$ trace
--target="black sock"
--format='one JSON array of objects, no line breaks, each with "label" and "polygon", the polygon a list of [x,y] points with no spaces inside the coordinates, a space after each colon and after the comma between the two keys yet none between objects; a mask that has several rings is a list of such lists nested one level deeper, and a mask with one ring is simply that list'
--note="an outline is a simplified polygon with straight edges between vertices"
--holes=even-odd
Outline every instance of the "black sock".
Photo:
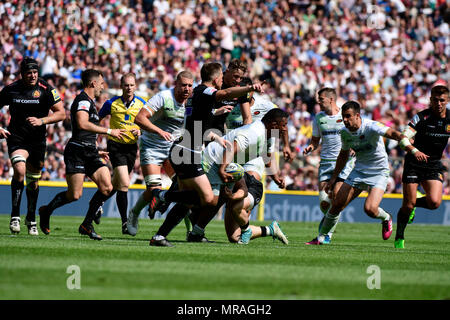
[{"label": "black sock", "polygon": [[176,174],[172,179],[172,182],[168,190],[168,191],[172,191],[179,190],[178,181]]},{"label": "black sock", "polygon": [[166,202],[175,202],[190,205],[200,205],[200,198],[197,192],[193,190],[183,190],[181,191],[168,191],[164,194],[164,198]]},{"label": "black sock", "polygon": [[185,205],[178,203],[176,205],[172,207],[172,209],[168,212],[165,220],[159,229],[157,233],[159,235],[161,235],[165,237],[181,222],[188,212],[190,210]]},{"label": "black sock", "polygon": [[94,194],[89,203],[89,207],[84,220],[82,224],[86,225],[90,225],[94,219],[97,212],[100,206],[102,206],[105,201],[110,198],[110,195],[112,192],[108,195],[105,195],[98,190],[96,190],[98,191]]},{"label": "black sock", "polygon": [[119,212],[121,217],[122,223],[122,224],[126,222],[127,220],[127,216],[128,200],[127,196],[128,192],[126,191],[122,191],[118,190],[116,196],[116,201]]},{"label": "black sock", "polygon": [[408,223],[410,212],[408,213],[403,212],[401,208],[398,212],[397,217],[397,228],[396,233],[395,240],[400,239],[404,239],[404,232]]},{"label": "black sock", "polygon": [[428,209],[430,209],[427,202],[426,197],[421,197],[423,198],[418,198],[416,201],[416,205],[414,206]]},{"label": "black sock", "polygon": [[249,227],[249,222],[247,222],[244,226],[240,226],[240,228],[243,232],[244,231]]},{"label": "black sock", "polygon": [[47,206],[47,211],[49,212],[50,216],[54,210],[66,204],[72,202],[67,199],[66,194],[67,191],[63,191],[63,192],[58,193],[51,201]]},{"label": "black sock", "polygon": [[189,214],[189,218],[191,222],[192,226],[194,226],[197,222],[198,218],[200,214],[200,208],[198,207],[194,207],[192,208],[191,209],[191,213]]},{"label": "black sock", "polygon": [[12,178],[11,182],[11,186],[12,206],[11,217],[20,217],[20,207],[23,190],[24,186],[24,181],[20,182]]},{"label": "black sock", "polygon": [[27,185],[26,192],[28,204],[27,207],[27,215],[26,219],[29,221],[35,221],[35,214],[38,196],[39,194],[39,185],[36,184],[36,188],[31,187],[33,186]]},{"label": "black sock", "polygon": [[267,230],[265,226],[261,226],[260,229],[261,227],[261,237],[266,237],[267,235]]},{"label": "black sock", "polygon": [[202,207],[196,223],[200,228],[205,229],[211,220],[215,217],[219,210],[225,202],[223,198],[219,198],[218,204],[215,206],[208,206]]}]

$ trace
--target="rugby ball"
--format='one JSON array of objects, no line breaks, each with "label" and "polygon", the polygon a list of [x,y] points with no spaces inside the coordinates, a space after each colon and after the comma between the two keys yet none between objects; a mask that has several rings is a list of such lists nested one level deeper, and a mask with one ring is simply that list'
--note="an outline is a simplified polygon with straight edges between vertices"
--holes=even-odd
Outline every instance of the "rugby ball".
[{"label": "rugby ball", "polygon": [[241,179],[244,175],[244,169],[240,164],[234,163],[229,163],[225,169],[225,172],[232,175],[234,179],[234,181],[237,181]]}]

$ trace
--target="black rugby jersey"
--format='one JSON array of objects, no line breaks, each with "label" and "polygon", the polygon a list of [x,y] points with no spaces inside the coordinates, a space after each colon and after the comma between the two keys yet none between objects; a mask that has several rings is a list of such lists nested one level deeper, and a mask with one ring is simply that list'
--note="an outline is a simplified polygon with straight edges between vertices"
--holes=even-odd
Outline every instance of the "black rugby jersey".
[{"label": "black rugby jersey", "polygon": [[213,87],[209,87],[203,84],[201,84],[194,88],[192,98],[188,99],[186,104],[185,119],[185,130],[189,133],[190,137],[185,134],[182,140],[179,144],[192,150],[200,151],[203,143],[203,136],[206,130],[210,129],[212,123],[211,119],[212,115],[212,110],[216,108],[216,102],[215,95],[218,90]]},{"label": "black rugby jersey", "polygon": [[450,109],[446,110],[445,118],[438,117],[433,114],[430,108],[428,108],[416,114],[408,124],[411,127],[416,130],[413,146],[430,157],[427,162],[418,162],[412,154],[408,153],[405,158],[405,160],[410,161],[415,164],[425,167],[431,167],[434,165],[440,165],[440,161],[450,136]]},{"label": "black rugby jersey", "polygon": [[18,80],[3,88],[0,94],[0,110],[4,105],[9,105],[9,110],[11,117],[7,130],[12,134],[29,140],[38,141],[45,139],[46,129],[45,125],[33,127],[26,119],[30,117],[42,118],[48,116],[50,108],[57,103],[62,101],[56,89],[39,77],[35,86],[26,86],[22,79]]},{"label": "black rugby jersey", "polygon": [[96,146],[96,141],[97,135],[96,133],[80,129],[77,124],[76,117],[77,112],[87,112],[89,115],[89,122],[99,125],[100,119],[94,102],[83,90],[74,100],[71,106],[71,111],[70,109],[71,116],[72,134],[71,141],[78,143],[83,145]]}]

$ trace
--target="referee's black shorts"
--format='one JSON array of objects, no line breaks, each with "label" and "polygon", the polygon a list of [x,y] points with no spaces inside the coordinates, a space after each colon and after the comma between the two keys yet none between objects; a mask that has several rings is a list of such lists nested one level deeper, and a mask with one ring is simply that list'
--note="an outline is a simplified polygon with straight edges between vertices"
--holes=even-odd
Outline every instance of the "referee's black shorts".
[{"label": "referee's black shorts", "polygon": [[10,156],[14,152],[21,149],[27,151],[29,155],[26,162],[36,168],[42,168],[44,164],[45,155],[46,151],[46,143],[45,139],[38,141],[34,140],[29,137],[27,138],[23,138],[19,136],[15,135],[10,135],[7,139],[8,152]]},{"label": "referee's black shorts", "polygon": [[106,161],[99,156],[98,149],[94,146],[90,146],[84,145],[74,142],[69,141],[66,146],[64,152],[64,160],[66,167],[66,174],[70,174],[83,173],[90,177],[100,168],[106,165]]},{"label": "referee's black shorts", "polygon": [[137,150],[138,148],[137,143],[129,144],[119,143],[108,139],[107,144],[107,150],[109,153],[109,157],[113,168],[126,165],[128,168],[128,173],[131,173],[134,167],[137,155]]},{"label": "referee's black shorts", "polygon": [[430,180],[437,180],[443,182],[444,178],[443,174],[446,169],[439,160],[428,164],[424,166],[415,164],[411,161],[405,160],[404,165],[402,179],[402,183],[416,183],[418,184],[423,181]]}]

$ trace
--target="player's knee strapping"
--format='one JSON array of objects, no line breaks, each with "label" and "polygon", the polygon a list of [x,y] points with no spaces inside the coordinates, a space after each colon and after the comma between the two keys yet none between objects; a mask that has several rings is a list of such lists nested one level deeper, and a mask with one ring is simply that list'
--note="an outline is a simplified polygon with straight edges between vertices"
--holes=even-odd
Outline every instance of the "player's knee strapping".
[{"label": "player's knee strapping", "polygon": [[144,177],[144,180],[147,187],[161,187],[162,185],[162,181],[161,176],[160,174],[157,174],[153,175],[148,175]]},{"label": "player's knee strapping", "polygon": [[322,207],[322,202],[325,202],[331,205],[331,200],[328,195],[324,190],[323,190],[319,192],[319,206],[321,211],[325,214],[327,213],[329,206],[328,206],[327,210],[324,210]]},{"label": "player's knee strapping", "polygon": [[11,162],[13,166],[17,163],[22,162],[26,163],[26,158],[24,156],[20,155],[15,155],[11,157]]}]

